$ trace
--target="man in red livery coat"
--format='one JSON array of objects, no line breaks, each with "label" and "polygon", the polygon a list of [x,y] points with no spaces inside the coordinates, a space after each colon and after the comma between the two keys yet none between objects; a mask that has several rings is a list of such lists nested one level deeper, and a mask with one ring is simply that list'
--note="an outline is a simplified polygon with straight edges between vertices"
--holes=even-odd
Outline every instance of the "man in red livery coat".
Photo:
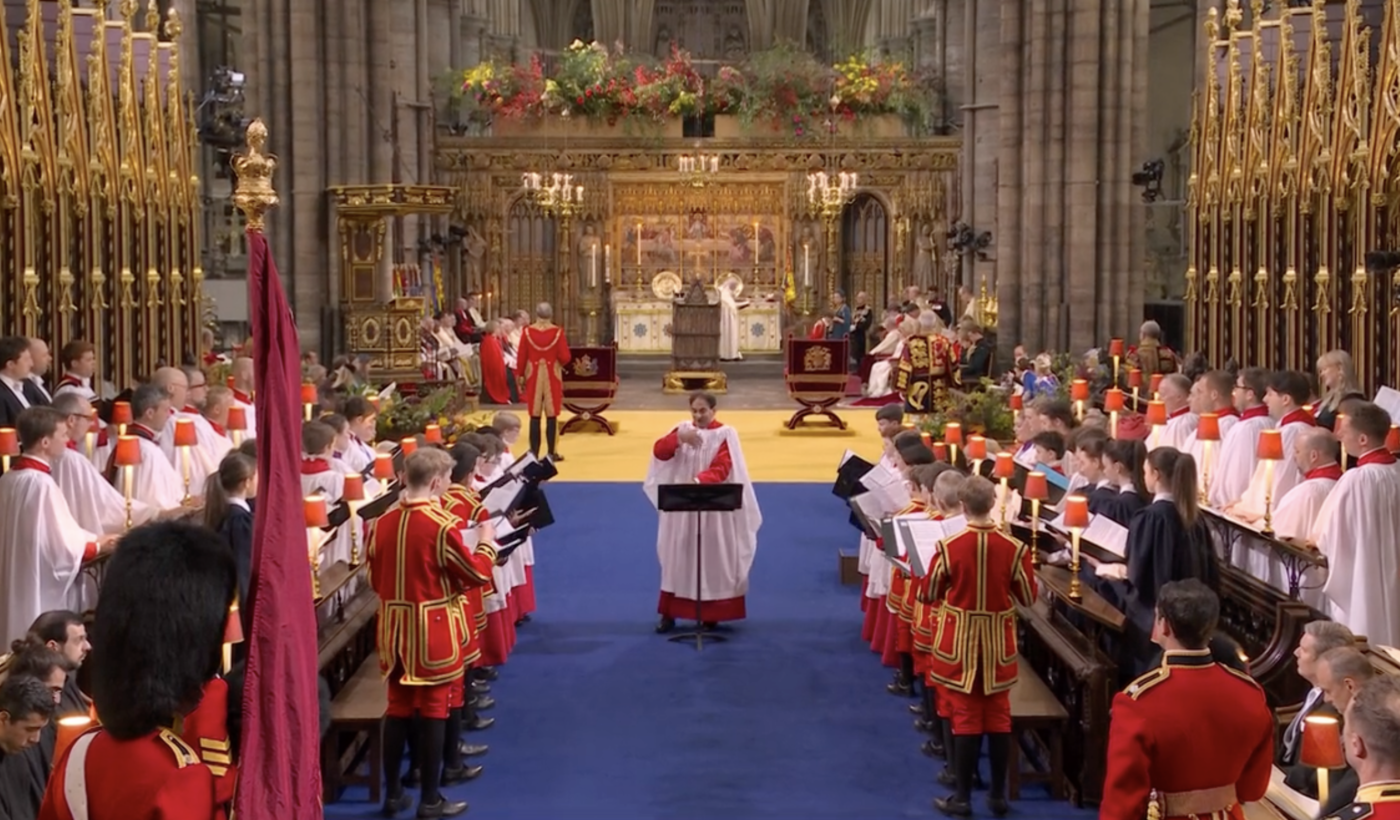
[{"label": "man in red livery coat", "polygon": [[91,694],[101,726],[83,734],[55,761],[40,815],[41,820],[220,820],[227,816],[225,802],[232,793],[234,770],[220,744],[227,741],[225,685],[217,678],[225,627],[236,589],[235,559],[228,545],[203,528],[180,522],[163,522],[142,526],[126,534],[108,565],[92,631]]},{"label": "man in red livery coat", "polygon": [[1109,736],[1108,765],[1100,811],[1100,820],[1142,820],[1153,804],[1160,819],[1243,820],[1243,803],[1262,799],[1269,784],[1273,758],[1275,719],[1259,686],[1248,675],[1215,662],[1208,647],[1220,612],[1217,596],[1199,580],[1189,579],[1163,585],[1157,595],[1153,640],[1164,649],[1162,665],[1138,678],[1114,698]]},{"label": "man in red livery coat", "polygon": [[524,384],[521,398],[527,405],[530,419],[529,430],[530,451],[538,457],[541,451],[540,420],[542,416],[546,421],[547,452],[554,461],[563,460],[557,453],[557,418],[561,412],[562,394],[562,368],[572,359],[563,329],[552,323],[552,308],[547,302],[541,302],[536,308],[536,322],[522,330],[517,356],[516,371],[517,384]]},{"label": "man in red livery coat", "polygon": [[1390,675],[1376,675],[1360,687],[1347,706],[1343,728],[1343,745],[1347,761],[1357,773],[1360,785],[1354,802],[1325,820],[1365,820],[1373,817],[1379,820],[1400,820],[1400,679]]},{"label": "man in red livery coat", "polygon": [[442,508],[438,500],[449,485],[454,459],[441,449],[427,448],[412,453],[405,461],[405,486],[400,505],[374,521],[368,552],[370,584],[379,598],[377,646],[381,668],[388,681],[388,702],[384,732],[384,758],[388,787],[383,814],[391,817],[411,806],[411,797],[405,793],[401,773],[403,754],[416,715],[419,719],[416,745],[421,761],[421,800],[419,818],[454,817],[468,810],[465,802],[448,802],[439,791],[442,784],[464,780],[463,773],[441,770],[452,693],[465,668],[470,629],[460,596],[468,589],[489,584],[496,553],[489,537],[470,550],[462,542],[459,520]]},{"label": "man in red livery coat", "polygon": [[989,758],[991,773],[988,807],[995,816],[1003,816],[1008,810],[1005,787],[1010,756],[1011,726],[1009,691],[1017,683],[1016,603],[1031,605],[1036,598],[1036,583],[1027,546],[998,532],[990,517],[997,496],[994,486],[986,479],[971,476],[958,491],[968,529],[943,541],[930,574],[928,602],[941,602],[934,629],[935,636],[929,676],[940,685],[939,694],[948,696],[954,747],[949,752],[956,783],[954,795],[934,800],[935,808],[947,815],[971,815],[970,793],[980,751],[982,734],[989,734]]}]

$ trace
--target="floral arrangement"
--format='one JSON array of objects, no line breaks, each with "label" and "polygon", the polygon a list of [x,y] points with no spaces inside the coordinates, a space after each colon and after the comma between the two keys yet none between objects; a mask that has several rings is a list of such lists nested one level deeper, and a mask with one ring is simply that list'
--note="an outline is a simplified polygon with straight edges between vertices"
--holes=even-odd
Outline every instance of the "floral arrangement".
[{"label": "floral arrangement", "polygon": [[1014,418],[1004,391],[995,388],[990,379],[982,379],[982,389],[964,393],[952,393],[948,404],[939,411],[926,415],[919,426],[921,431],[928,432],[936,440],[941,439],[943,429],[948,422],[959,422],[965,435],[978,434],[1001,443],[1015,441]]},{"label": "floral arrangement", "polygon": [[514,118],[575,115],[614,124],[620,121],[661,121],[669,118],[733,114],[747,124],[767,121],[800,137],[820,134],[824,125],[876,115],[894,114],[919,127],[925,126],[941,88],[934,77],[913,72],[902,62],[857,53],[834,66],[823,65],[807,51],[785,43],[754,53],[740,66],[723,65],[709,77],[699,71],[688,52],[675,47],[664,61],[634,61],[621,50],[575,40],[547,69],[538,53],[525,65],[487,61],[461,73],[459,87],[453,90],[450,104],[471,116]]}]

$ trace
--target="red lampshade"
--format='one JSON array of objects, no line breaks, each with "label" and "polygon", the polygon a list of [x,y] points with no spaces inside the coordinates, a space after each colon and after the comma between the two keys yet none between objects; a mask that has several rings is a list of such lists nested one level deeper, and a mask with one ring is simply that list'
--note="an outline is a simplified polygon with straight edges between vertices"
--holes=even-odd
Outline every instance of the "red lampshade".
[{"label": "red lampshade", "polygon": [[304,510],[305,526],[309,529],[329,526],[326,500],[322,495],[304,496]]},{"label": "red lampshade", "polygon": [[1219,417],[1217,413],[1202,413],[1199,419],[1196,436],[1199,441],[1221,441],[1221,436],[1219,426]]},{"label": "red lampshade", "polygon": [[1122,357],[1124,353],[1124,340],[1121,338],[1113,338],[1110,340],[1109,351],[1110,357]]},{"label": "red lampshade", "polygon": [[430,444],[442,444],[443,438],[439,424],[427,424],[424,430],[424,437],[426,442]]},{"label": "red lampshade", "polygon": [[380,397],[376,394],[367,396],[367,399],[371,405],[377,412],[380,407]]},{"label": "red lampshade", "polygon": [[1090,397],[1090,392],[1088,380],[1076,379],[1071,382],[1071,399],[1074,401],[1087,401]]},{"label": "red lampshade", "polygon": [[316,403],[318,399],[318,395],[316,385],[308,382],[301,385],[301,402],[303,405]]},{"label": "red lampshade", "polygon": [[122,467],[135,466],[141,463],[141,453],[139,439],[134,436],[119,436],[114,451],[115,464]]},{"label": "red lampshade", "polygon": [[921,431],[920,438],[924,446],[932,449],[932,441],[931,434],[926,431]]},{"label": "red lampshade", "polygon": [[1104,398],[1104,408],[1106,412],[1122,412],[1125,407],[1125,395],[1121,389],[1114,387],[1105,391]]},{"label": "red lampshade", "polygon": [[400,450],[403,456],[406,457],[414,453],[419,445],[416,437],[408,437],[402,439],[400,445]]},{"label": "red lampshade", "polygon": [[1161,373],[1153,373],[1150,379],[1149,386],[1150,392],[1155,394],[1159,391],[1161,383],[1165,375]]},{"label": "red lampshade", "polygon": [[133,417],[130,403],[125,401],[118,401],[113,404],[111,418],[112,423],[118,425],[129,424],[133,422]]},{"label": "red lampshade", "polygon": [[1024,398],[1023,394],[1017,393],[1010,396],[1010,409],[1014,411],[1020,411],[1024,409]]},{"label": "red lampshade", "polygon": [[7,456],[16,456],[20,454],[17,435],[17,430],[14,428],[0,428],[0,455]]},{"label": "red lampshade", "polygon": [[987,458],[986,441],[984,437],[975,435],[968,437],[966,445],[966,457],[970,460],[979,460]]},{"label": "red lampshade", "polygon": [[1140,388],[1142,384],[1142,373],[1140,369],[1136,368],[1130,368],[1128,371],[1128,384],[1129,388]]},{"label": "red lampshade", "polygon": [[1284,457],[1281,434],[1281,429],[1268,429],[1260,432],[1257,444],[1256,457],[1260,460],[1281,461]]},{"label": "red lampshade", "polygon": [[1161,426],[1167,424],[1167,412],[1164,402],[1154,400],[1148,402],[1146,417],[1147,423],[1151,426]]},{"label": "red lampshade", "polygon": [[933,442],[931,448],[935,459],[939,461],[948,461],[948,452],[947,445],[943,442]]},{"label": "red lampshade", "polygon": [[1072,495],[1065,498],[1064,513],[1064,522],[1067,527],[1076,528],[1083,528],[1088,526],[1089,520],[1088,501],[1087,497],[1080,495]]},{"label": "red lampshade", "polygon": [[1392,424],[1387,436],[1385,445],[1387,450],[1392,453],[1400,452],[1400,425]]},{"label": "red lampshade", "polygon": [[963,442],[962,430],[959,422],[949,422],[945,425],[944,436],[944,440],[947,444],[961,446]]},{"label": "red lampshade", "polygon": [[395,478],[395,470],[391,455],[384,453],[377,453],[375,457],[373,474],[376,479],[387,481]]},{"label": "red lampshade", "polygon": [[225,427],[231,431],[247,431],[246,407],[239,405],[231,405],[228,410],[228,414]]},{"label": "red lampshade", "polygon": [[226,621],[224,634],[222,643],[227,644],[242,643],[245,639],[240,616],[238,603],[235,601],[230,607]]},{"label": "red lampshade", "polygon": [[358,473],[345,474],[343,482],[342,500],[349,501],[358,501],[363,500],[365,496],[364,487],[364,480],[362,475]]},{"label": "red lampshade", "polygon": [[85,715],[72,715],[60,718],[56,722],[56,737],[52,760],[58,760],[63,753],[72,745],[74,741],[93,726],[93,719]]},{"label": "red lampshade", "polygon": [[1009,479],[1015,476],[1014,458],[1012,453],[1003,451],[995,454],[995,460],[993,476],[998,479]]},{"label": "red lampshade", "polygon": [[1305,718],[1302,742],[1298,759],[1300,764],[1309,768],[1340,769],[1346,765],[1345,756],[1341,744],[1340,723],[1337,717],[1328,715],[1310,715]]},{"label": "red lampshade", "polygon": [[235,389],[235,379],[232,375],[228,375],[225,380],[226,386],[230,389]]},{"label": "red lampshade", "polygon": [[1022,490],[1023,498],[1034,500],[1044,500],[1048,498],[1048,487],[1045,472],[1033,471],[1027,474]]},{"label": "red lampshade", "polygon": [[175,418],[174,443],[175,447],[192,447],[197,445],[197,437],[193,421],[187,418]]}]

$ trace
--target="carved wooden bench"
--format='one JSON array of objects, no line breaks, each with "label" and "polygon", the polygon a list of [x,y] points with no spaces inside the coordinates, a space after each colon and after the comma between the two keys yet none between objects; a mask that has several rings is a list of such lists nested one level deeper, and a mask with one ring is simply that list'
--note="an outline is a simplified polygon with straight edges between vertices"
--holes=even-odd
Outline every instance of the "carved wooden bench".
[{"label": "carved wooden bench", "polygon": [[[1022,781],[1046,783],[1053,799],[1063,799],[1065,795],[1064,754],[1064,734],[1068,728],[1069,714],[1043,680],[1026,663],[1020,663],[1017,682],[1010,692],[1013,734],[1008,772],[1009,776],[1008,788],[1010,799],[1019,799]],[[1046,767],[1044,771],[1034,770],[1023,772],[1020,763],[1022,738],[1028,743],[1045,749]]]},{"label": "carved wooden bench", "polygon": [[[377,657],[372,656],[365,659],[355,673],[332,699],[330,727],[322,743],[322,757],[323,799],[326,804],[337,802],[342,789],[349,785],[368,785],[370,803],[380,802],[383,778],[382,726],[387,704],[387,691]],[[368,772],[360,774],[361,763],[367,765]]]}]

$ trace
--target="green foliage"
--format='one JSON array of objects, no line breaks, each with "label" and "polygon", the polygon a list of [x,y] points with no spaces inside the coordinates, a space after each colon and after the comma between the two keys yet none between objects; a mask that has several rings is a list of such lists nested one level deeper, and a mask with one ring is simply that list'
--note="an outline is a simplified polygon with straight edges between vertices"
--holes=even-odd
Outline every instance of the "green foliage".
[{"label": "green foliage", "polygon": [[940,439],[947,422],[959,422],[965,435],[975,434],[985,436],[1003,444],[1014,440],[1014,418],[1005,392],[996,388],[992,381],[984,378],[981,382],[981,389],[965,393],[952,393],[948,403],[941,411],[926,415],[920,426],[921,430],[929,433],[936,440]]},{"label": "green foliage", "polygon": [[397,390],[380,402],[375,435],[381,440],[393,441],[420,433],[431,423],[438,423],[439,418],[455,412],[454,404],[460,403],[457,392],[453,387],[443,387],[424,396],[405,397]]}]

